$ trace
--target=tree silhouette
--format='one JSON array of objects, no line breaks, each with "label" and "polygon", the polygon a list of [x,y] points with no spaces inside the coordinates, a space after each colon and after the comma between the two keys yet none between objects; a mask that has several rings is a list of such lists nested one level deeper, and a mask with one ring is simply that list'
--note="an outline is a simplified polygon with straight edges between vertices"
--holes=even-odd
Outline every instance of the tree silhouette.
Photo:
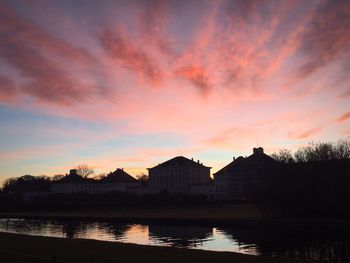
[{"label": "tree silhouette", "polygon": [[51,179],[53,181],[57,181],[63,178],[65,176],[61,174],[56,174],[58,175],[54,175]]},{"label": "tree silhouette", "polygon": [[77,174],[84,178],[88,178],[90,176],[94,174],[94,170],[92,170],[92,169],[87,166],[89,165],[83,164],[81,165],[79,165],[75,168],[77,172]]},{"label": "tree silhouette", "polygon": [[311,142],[306,146],[298,149],[294,156],[296,161],[299,162],[322,161],[328,160],[343,159],[350,159],[350,140],[340,140],[336,143],[328,142]]},{"label": "tree silhouette", "polygon": [[271,154],[271,157],[280,162],[285,163],[294,163],[295,161],[295,160],[292,154],[291,150],[286,149],[282,148],[284,149],[280,149],[279,152]]},{"label": "tree silhouette", "polygon": [[148,179],[148,175],[144,173],[140,173],[142,174],[136,175],[136,179],[140,181],[147,181]]}]

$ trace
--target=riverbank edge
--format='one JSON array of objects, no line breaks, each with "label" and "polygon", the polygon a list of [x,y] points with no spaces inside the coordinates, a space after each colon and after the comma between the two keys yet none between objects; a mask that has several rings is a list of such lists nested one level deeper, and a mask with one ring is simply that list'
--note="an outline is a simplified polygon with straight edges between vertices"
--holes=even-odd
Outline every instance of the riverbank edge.
[{"label": "riverbank edge", "polygon": [[238,225],[259,225],[270,224],[277,225],[281,224],[306,225],[325,225],[350,226],[350,219],[318,219],[316,218],[312,219],[306,218],[302,219],[298,218],[249,218],[251,217],[243,218],[231,218],[229,217],[225,218],[219,217],[215,218],[197,217],[192,217],[184,215],[177,217],[165,216],[161,214],[145,216],[140,216],[134,215],[124,216],[112,214],[106,214],[102,213],[98,215],[94,214],[97,212],[86,212],[83,214],[79,212],[4,212],[0,213],[0,218],[12,218],[31,219],[54,220],[68,220],[91,221],[109,221],[125,223],[129,223],[148,224],[152,223],[157,224],[191,224],[211,226]]},{"label": "riverbank edge", "polygon": [[[213,260],[217,260],[221,262],[236,262],[249,263],[272,262],[315,262],[317,261],[288,259],[279,257],[255,256],[232,252],[220,252],[181,248],[154,246],[115,242],[101,241],[86,239],[69,239],[52,237],[34,236],[10,233],[0,232],[0,255],[10,253],[16,257],[36,257],[41,259],[45,258],[50,259],[54,257],[57,261],[74,262],[78,263],[83,262],[97,262],[101,263],[114,262],[140,262],[140,260],[156,263],[159,262],[180,262],[184,263],[201,262],[213,262]],[[26,263],[25,258],[19,262]]]}]

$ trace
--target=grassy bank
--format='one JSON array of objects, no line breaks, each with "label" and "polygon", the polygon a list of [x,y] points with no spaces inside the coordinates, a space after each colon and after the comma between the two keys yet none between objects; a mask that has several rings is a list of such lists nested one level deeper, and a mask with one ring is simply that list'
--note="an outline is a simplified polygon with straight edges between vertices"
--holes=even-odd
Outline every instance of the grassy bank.
[{"label": "grassy bank", "polygon": [[313,261],[300,260],[300,261],[282,258],[277,258],[258,256],[252,256],[228,252],[217,252],[176,248],[160,247],[149,246],[111,242],[77,239],[66,239],[46,237],[40,237],[20,235],[16,234],[0,233],[0,262],[19,262],[23,263],[36,262],[51,262],[54,256],[57,262],[70,262],[81,263],[94,262],[98,263],[117,262],[153,262],[151,263],[164,262],[170,263],[175,262],[188,263],[199,262],[203,263],[210,262],[218,262],[222,263],[229,262],[255,263],[264,262],[311,262]]},{"label": "grassy bank", "polygon": [[42,218],[63,219],[71,218],[80,219],[91,219],[95,220],[102,219],[137,220],[163,220],[192,221],[196,222],[200,221],[215,222],[231,221],[236,220],[260,220],[265,218],[264,213],[258,208],[254,206],[240,205],[235,205],[236,206],[204,207],[135,207],[127,208],[105,209],[84,209],[67,211],[23,211],[1,212],[0,217]]},{"label": "grassy bank", "polygon": [[111,220],[132,223],[175,223],[215,225],[250,224],[262,223],[275,224],[325,225],[338,225],[350,226],[350,219],[324,218],[284,218],[275,214],[269,213],[256,206],[250,205],[223,205],[218,207],[210,206],[191,206],[149,207],[125,207],[109,209],[82,209],[54,211],[39,211],[29,210],[0,212],[0,218],[20,218],[43,219],[72,219],[83,220],[106,221]]}]

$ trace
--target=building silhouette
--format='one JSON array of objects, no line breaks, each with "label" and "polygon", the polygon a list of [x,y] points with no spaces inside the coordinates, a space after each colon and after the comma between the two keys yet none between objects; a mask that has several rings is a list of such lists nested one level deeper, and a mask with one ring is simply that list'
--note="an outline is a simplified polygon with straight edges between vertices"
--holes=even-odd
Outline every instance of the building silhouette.
[{"label": "building silhouette", "polygon": [[211,167],[204,166],[199,160],[196,162],[187,158],[182,156],[178,156],[160,164],[152,168],[148,168],[149,176],[149,191],[154,194],[159,193],[182,194],[192,194],[192,188],[201,185],[207,185],[211,183],[210,172]]},{"label": "building silhouette", "polygon": [[66,194],[84,192],[91,194],[93,194],[97,193],[97,189],[95,180],[93,179],[88,178],[84,178],[77,174],[77,170],[75,169],[71,169],[69,173],[64,177],[59,180],[52,183],[51,188],[51,192],[55,194]]},{"label": "building silhouette", "polygon": [[280,164],[280,163],[271,157],[265,154],[263,148],[259,147],[260,148],[253,148],[253,154],[247,157],[243,157],[241,156],[237,158],[220,170],[214,174],[215,190],[215,197],[219,200],[234,200],[245,201],[254,199],[255,192],[259,191],[268,183],[270,175],[276,171]]},{"label": "building silhouette", "polygon": [[110,173],[105,177],[98,181],[98,183],[97,188],[99,193],[118,192],[128,192],[129,189],[139,187],[140,183],[133,177],[127,173],[122,169],[118,168],[113,172]]},{"label": "building silhouette", "polygon": [[71,169],[69,174],[59,180],[52,183],[51,188],[51,193],[56,194],[61,193],[66,194],[82,192],[92,194],[103,194],[111,192],[119,192],[124,193],[129,192],[138,193],[140,188],[140,182],[133,177],[127,173],[122,169],[118,168],[113,172],[110,173],[105,177],[99,180],[97,180],[90,178],[84,178],[78,174],[76,169]]}]

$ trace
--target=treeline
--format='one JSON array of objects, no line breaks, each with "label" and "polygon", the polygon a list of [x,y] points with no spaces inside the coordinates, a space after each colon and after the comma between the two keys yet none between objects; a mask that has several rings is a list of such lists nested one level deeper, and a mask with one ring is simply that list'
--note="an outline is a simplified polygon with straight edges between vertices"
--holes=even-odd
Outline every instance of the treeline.
[{"label": "treeline", "polygon": [[309,162],[318,161],[335,160],[350,159],[350,140],[340,140],[336,142],[312,142],[305,146],[300,148],[293,154],[291,150],[287,149],[282,149],[277,152],[272,154],[271,156],[278,161],[284,163]]},{"label": "treeline", "polygon": [[290,151],[283,149],[271,156],[282,163],[281,165],[270,171],[265,179],[264,187],[255,193],[259,203],[265,207],[279,213],[284,216],[293,217],[314,217],[323,218],[327,217],[338,218],[350,218],[350,145],[349,140],[342,140],[335,143],[327,142],[312,143],[297,150],[294,155]]}]

